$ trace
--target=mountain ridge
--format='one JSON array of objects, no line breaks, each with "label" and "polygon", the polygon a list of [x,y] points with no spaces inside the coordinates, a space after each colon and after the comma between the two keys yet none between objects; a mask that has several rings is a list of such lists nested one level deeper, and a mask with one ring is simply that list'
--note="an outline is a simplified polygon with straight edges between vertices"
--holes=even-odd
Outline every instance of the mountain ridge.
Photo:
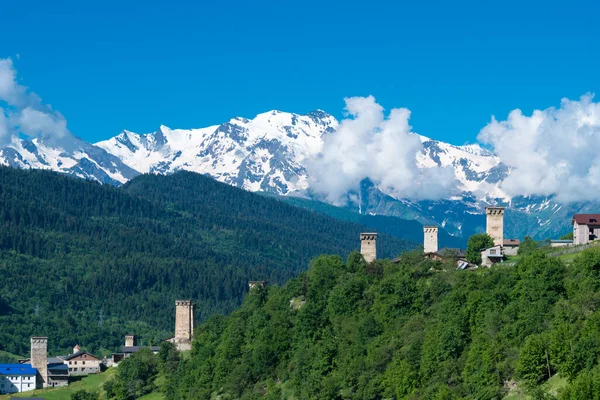
[{"label": "mountain ridge", "polygon": [[[126,130],[109,139],[92,144],[72,136],[53,141],[46,138],[27,140],[14,137],[11,143],[0,148],[0,163],[19,168],[49,169],[118,186],[125,183],[141,173],[168,174],[183,170],[209,175],[217,180],[249,191],[327,201],[325,197],[312,189],[308,163],[323,150],[324,137],[336,131],[340,123],[331,115],[321,110],[300,114],[270,110],[251,119],[236,117],[222,124],[196,129],[172,129],[162,125],[154,132],[140,134]],[[595,203],[574,203],[563,205],[553,202],[551,197],[510,197],[501,189],[501,183],[511,172],[493,152],[476,144],[454,145],[419,135],[422,146],[421,151],[415,155],[418,168],[423,171],[436,167],[451,169],[454,185],[450,197],[438,200],[413,200],[393,194],[367,177],[363,179],[358,193],[347,192],[344,206],[361,214],[389,215],[406,219],[415,219],[422,224],[437,224],[447,229],[452,235],[463,238],[483,229],[479,221],[486,205],[505,205],[517,216],[515,225],[507,227],[506,235],[516,237],[531,235],[540,239],[563,233],[567,228],[566,214],[597,207]]]}]

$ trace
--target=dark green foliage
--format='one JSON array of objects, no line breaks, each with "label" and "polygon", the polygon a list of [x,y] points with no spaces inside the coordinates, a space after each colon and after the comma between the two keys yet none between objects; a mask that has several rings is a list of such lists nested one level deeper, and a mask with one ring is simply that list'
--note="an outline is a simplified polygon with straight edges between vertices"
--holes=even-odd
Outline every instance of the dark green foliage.
[{"label": "dark green foliage", "polygon": [[559,238],[561,240],[573,240],[574,235],[573,231],[568,232],[570,233],[564,235]]},{"label": "dark green foliage", "polygon": [[90,391],[84,390],[79,390],[71,394],[71,400],[99,400],[99,396],[97,392]]},{"label": "dark green foliage", "polygon": [[[28,171],[1,167],[0,175],[0,350],[23,356],[29,353],[29,337],[35,335],[49,336],[50,354],[62,354],[77,344],[94,353],[114,351],[121,345],[125,334],[136,333],[141,339],[140,344],[155,344],[172,335],[174,320],[174,301],[179,298],[195,300],[202,321],[214,313],[228,313],[242,302],[249,280],[266,280],[272,283],[282,283],[301,272],[313,257],[324,252],[346,255],[359,246],[359,233],[369,229],[360,225],[343,222],[222,184],[201,175],[183,172],[168,176],[142,175],[119,189],[36,169]],[[379,251],[382,256],[393,256],[410,247],[411,243],[383,235]]]},{"label": "dark green foliage", "polygon": [[469,238],[466,252],[465,256],[469,262],[476,264],[481,264],[481,251],[488,248],[493,246],[494,242],[492,238],[486,233],[479,233],[473,235]]},{"label": "dark green foliage", "polygon": [[535,243],[534,239],[529,236],[525,236],[519,247],[518,254],[521,255],[525,255],[530,254],[538,249],[539,249],[540,245],[536,242]]},{"label": "dark green foliage", "polygon": [[158,373],[157,358],[148,348],[144,348],[119,363],[116,379],[106,382],[104,388],[108,398],[114,398],[118,400],[133,400],[151,392],[155,389],[154,381]]},{"label": "dark green foliage", "polygon": [[[372,274],[357,254],[351,254],[345,264],[338,256],[323,256],[313,261],[309,270],[282,287],[272,286],[249,294],[240,308],[229,316],[211,320],[200,327],[191,358],[182,362],[168,381],[167,399],[254,398],[283,399],[502,399],[506,394],[505,381],[516,380],[535,399],[551,398],[540,385],[557,373],[571,381],[563,399],[598,399],[600,347],[600,310],[596,309],[596,292],[600,285],[600,248],[583,252],[568,269],[558,260],[537,251],[526,257],[515,267],[499,267],[474,271],[438,271],[439,263],[425,260],[417,252],[403,256],[399,264],[379,260],[381,274]],[[300,308],[290,306],[290,300],[301,297],[307,300]]]},{"label": "dark green foliage", "polygon": [[180,359],[180,355],[175,346],[172,342],[163,342],[160,346],[160,350],[158,354],[158,366],[159,370],[163,375],[167,376],[175,372],[178,366]]}]

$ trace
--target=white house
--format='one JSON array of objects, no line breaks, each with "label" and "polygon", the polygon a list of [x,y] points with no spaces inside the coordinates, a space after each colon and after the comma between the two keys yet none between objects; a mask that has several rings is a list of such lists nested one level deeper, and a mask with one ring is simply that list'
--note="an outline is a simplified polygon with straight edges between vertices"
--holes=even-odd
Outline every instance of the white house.
[{"label": "white house", "polygon": [[37,369],[33,368],[30,364],[0,364],[0,394],[8,394],[28,391],[36,389],[36,385]]},{"label": "white house", "polygon": [[583,245],[600,238],[600,214],[575,214],[572,219],[573,231],[573,245]]}]

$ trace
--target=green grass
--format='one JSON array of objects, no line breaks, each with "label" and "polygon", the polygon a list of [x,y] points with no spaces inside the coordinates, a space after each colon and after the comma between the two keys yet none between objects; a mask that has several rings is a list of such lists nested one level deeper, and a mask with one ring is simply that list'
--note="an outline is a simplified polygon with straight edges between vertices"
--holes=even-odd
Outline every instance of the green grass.
[{"label": "green grass", "polygon": [[108,370],[100,374],[93,374],[88,376],[65,387],[57,388],[43,389],[8,395],[0,396],[0,400],[6,400],[13,397],[37,397],[49,400],[69,400],[74,392],[84,389],[90,391],[96,391],[102,394],[102,384],[116,374],[116,368],[109,368]]},{"label": "green grass", "polygon": [[141,400],[162,400],[165,398],[163,393],[159,392],[153,392],[151,393],[146,395],[139,398]]},{"label": "green grass", "polygon": [[[113,377],[117,372],[117,368],[113,367],[100,374],[89,375],[82,379],[72,383],[65,387],[59,388],[44,389],[15,394],[6,395],[0,396],[0,400],[7,400],[14,397],[35,397],[42,398],[46,400],[70,400],[72,394],[79,390],[95,391],[99,393],[101,399],[105,397],[102,387],[105,382]],[[159,392],[153,392],[140,398],[144,400],[164,400],[164,394]],[[161,383],[165,379],[159,376],[156,383]]]}]

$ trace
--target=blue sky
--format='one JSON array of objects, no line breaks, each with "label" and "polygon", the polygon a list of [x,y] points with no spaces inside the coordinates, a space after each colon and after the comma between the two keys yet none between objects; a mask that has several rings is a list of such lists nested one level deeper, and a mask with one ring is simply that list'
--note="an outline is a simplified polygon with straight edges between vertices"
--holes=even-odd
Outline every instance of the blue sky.
[{"label": "blue sky", "polygon": [[344,97],[373,95],[385,108],[406,107],[412,111],[411,124],[417,133],[458,144],[472,142],[493,114],[503,120],[511,109],[519,108],[526,112],[558,105],[563,97],[574,99],[587,92],[599,92],[600,28],[595,18],[600,10],[595,2],[482,2],[422,2],[227,1],[105,1],[101,2],[18,0],[0,6],[0,58],[12,57],[20,81],[66,117],[70,131],[89,141],[103,140],[125,129],[141,132],[153,131],[161,124],[176,128],[201,127],[225,121],[234,116],[250,117],[271,109],[303,113],[320,107],[339,118],[343,115]]}]

